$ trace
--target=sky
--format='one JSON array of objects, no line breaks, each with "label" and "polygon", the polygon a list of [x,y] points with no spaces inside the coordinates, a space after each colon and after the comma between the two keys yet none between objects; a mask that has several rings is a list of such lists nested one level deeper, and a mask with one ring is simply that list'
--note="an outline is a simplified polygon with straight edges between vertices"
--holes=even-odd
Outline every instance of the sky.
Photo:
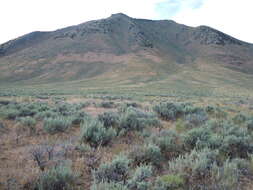
[{"label": "sky", "polygon": [[191,26],[207,25],[222,31],[241,40],[253,43],[253,24],[252,26],[253,13],[252,9],[253,5],[253,0],[166,0],[84,0],[1,0],[0,7],[0,44],[33,31],[50,31],[65,27],[82,23],[91,20],[104,18],[108,17],[112,14],[121,12],[132,17],[158,20],[163,19],[173,20],[179,23]]}]

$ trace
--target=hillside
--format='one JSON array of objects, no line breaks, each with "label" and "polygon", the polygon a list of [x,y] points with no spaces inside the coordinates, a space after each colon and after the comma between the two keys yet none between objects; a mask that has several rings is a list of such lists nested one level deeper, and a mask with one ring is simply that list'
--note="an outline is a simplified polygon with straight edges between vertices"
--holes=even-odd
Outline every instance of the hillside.
[{"label": "hillside", "polygon": [[212,28],[206,26],[192,27],[185,26],[169,20],[152,20],[136,19],[120,13],[105,19],[90,21],[82,24],[61,29],[51,32],[34,32],[10,41],[4,44],[0,45],[0,84],[4,85],[21,84],[51,84],[58,82],[63,84],[74,83],[84,87],[108,87],[118,85],[155,85],[157,89],[160,85],[169,84],[173,87],[179,83],[184,86],[191,86],[195,88],[203,87],[208,88],[238,88],[253,89],[252,81],[253,67],[253,45],[236,39]]}]

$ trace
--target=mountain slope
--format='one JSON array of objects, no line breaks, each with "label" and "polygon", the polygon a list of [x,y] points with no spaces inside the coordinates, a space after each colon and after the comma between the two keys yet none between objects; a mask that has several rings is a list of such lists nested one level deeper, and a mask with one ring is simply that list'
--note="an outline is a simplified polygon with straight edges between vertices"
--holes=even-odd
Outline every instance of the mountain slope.
[{"label": "mountain slope", "polygon": [[[186,80],[190,81],[197,77],[193,76],[199,71],[198,80],[204,82],[210,82],[223,71],[225,71],[222,81],[231,80],[240,73],[244,77],[250,77],[253,72],[253,45],[236,39],[219,31],[206,26],[190,27],[179,24],[173,21],[163,20],[157,21],[132,18],[120,13],[105,19],[91,21],[78,25],[65,28],[51,32],[34,32],[10,41],[4,44],[0,45],[0,83],[16,83],[21,81],[24,84],[48,83],[74,81],[84,81],[95,80],[99,82],[112,81],[111,84],[126,84],[126,85],[151,82],[153,81],[160,82],[177,80],[184,80],[185,73],[191,73]],[[203,72],[209,73],[210,70],[212,74],[205,78]],[[219,79],[214,83],[219,84]],[[235,84],[241,85],[241,81]]]}]

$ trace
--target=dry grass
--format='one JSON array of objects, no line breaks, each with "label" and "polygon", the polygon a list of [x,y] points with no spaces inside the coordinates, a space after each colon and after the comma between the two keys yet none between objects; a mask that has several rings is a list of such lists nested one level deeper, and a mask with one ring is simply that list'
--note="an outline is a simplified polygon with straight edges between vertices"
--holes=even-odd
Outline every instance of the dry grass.
[{"label": "dry grass", "polygon": [[[38,122],[36,126],[37,131],[35,135],[30,135],[28,129],[13,121],[4,120],[3,123],[9,129],[0,137],[0,189],[11,187],[13,189],[20,189],[27,187],[37,179],[41,172],[37,164],[32,157],[31,152],[36,146],[46,144],[55,146],[54,151],[57,152],[63,151],[61,145],[68,144],[71,148],[62,159],[68,159],[72,161],[72,168],[75,173],[79,175],[76,181],[76,189],[89,189],[92,181],[91,170],[96,167],[102,162],[107,162],[113,159],[114,156],[131,149],[132,146],[142,143],[142,139],[138,135],[132,134],[126,137],[116,138],[113,143],[106,147],[101,147],[91,152],[82,153],[74,148],[80,143],[79,141],[80,127],[73,127],[65,133],[50,135],[43,131],[43,127],[41,122]],[[108,109],[93,106],[85,108],[85,111],[91,115],[95,116],[106,111],[111,111],[116,109]],[[93,165],[91,169],[90,162],[95,157],[99,158],[96,163],[92,163]],[[47,167],[50,168],[54,162],[49,162]]]},{"label": "dry grass", "polygon": [[[30,135],[28,129],[21,125],[13,121],[2,120],[8,130],[0,136],[0,190],[7,189],[11,186],[12,189],[23,189],[27,187],[37,179],[41,172],[35,161],[33,159],[30,152],[35,146],[46,144],[55,146],[54,150],[56,153],[60,153],[64,150],[64,147],[71,147],[65,149],[68,151],[58,159],[68,160],[72,160],[72,169],[78,176],[76,183],[75,189],[89,189],[92,182],[91,170],[99,166],[100,163],[108,162],[121,153],[128,153],[134,146],[144,144],[144,139],[136,133],[131,133],[126,136],[115,138],[109,146],[99,148],[86,152],[82,152],[76,149],[75,147],[80,144],[79,139],[80,130],[79,126],[74,126],[66,132],[53,135],[49,135],[43,131],[43,127],[41,122],[38,122],[36,126],[37,132],[35,135]],[[251,114],[253,113],[249,104],[243,104],[239,106],[235,104],[230,104],[225,101],[221,102],[203,98],[193,103],[199,106],[204,106],[211,105],[231,108],[227,112],[231,118],[237,113],[232,110],[245,112]],[[92,104],[82,110],[93,116],[110,111],[116,111],[116,108],[105,108],[97,107],[93,104]],[[86,98],[76,96],[70,96],[64,101],[71,103],[80,103],[88,101],[98,103],[102,100]],[[163,129],[176,129],[176,122],[161,121]],[[145,110],[150,111],[151,107],[150,102],[139,103]],[[252,189],[252,182],[245,178],[245,189],[248,190]],[[156,133],[161,129],[157,128],[151,128],[151,135]],[[48,162],[47,168],[51,167],[56,163],[52,162]],[[52,103],[51,99],[47,100],[47,102]],[[36,99],[32,99],[31,101],[36,101]],[[20,99],[20,101],[24,101],[24,99]]]}]

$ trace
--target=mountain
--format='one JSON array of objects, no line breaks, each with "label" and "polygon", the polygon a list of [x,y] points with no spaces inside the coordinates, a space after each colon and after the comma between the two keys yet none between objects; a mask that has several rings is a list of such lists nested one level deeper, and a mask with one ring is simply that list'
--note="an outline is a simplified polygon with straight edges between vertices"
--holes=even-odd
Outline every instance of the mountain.
[{"label": "mountain", "polygon": [[120,13],[111,15],[109,18],[91,21],[50,32],[33,32],[0,45],[0,83],[14,83],[21,82],[24,84],[35,84],[74,81],[96,80],[101,81],[115,81],[121,84],[134,84],[146,82],[180,80],[190,80],[194,83],[208,83],[212,84],[227,81],[233,81],[240,86],[245,83],[239,79],[235,81],[238,74],[244,78],[251,77],[253,73],[253,44],[248,43],[241,41],[219,31],[207,26],[191,27],[180,24],[170,20],[149,20],[132,18],[124,14]]}]

